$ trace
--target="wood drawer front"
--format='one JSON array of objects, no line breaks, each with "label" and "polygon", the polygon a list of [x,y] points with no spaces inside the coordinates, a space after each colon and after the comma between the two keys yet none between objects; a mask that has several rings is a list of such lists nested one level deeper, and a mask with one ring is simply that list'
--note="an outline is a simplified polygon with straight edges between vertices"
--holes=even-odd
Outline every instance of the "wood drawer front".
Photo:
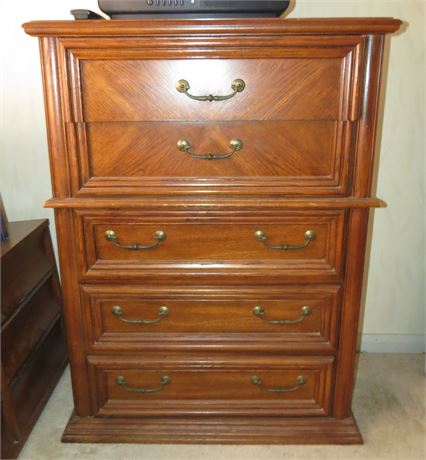
[{"label": "wood drawer front", "polygon": [[17,418],[18,425],[22,433],[27,433],[34,424],[62,374],[68,360],[66,343],[62,333],[61,320],[57,319],[51,328],[48,334],[42,342],[40,346],[36,348],[27,363],[18,373],[11,386],[11,394],[12,402]]},{"label": "wood drawer front", "polygon": [[[265,121],[261,122],[169,123],[90,123],[76,127],[79,149],[73,153],[78,157],[76,164],[80,165],[79,177],[74,181],[79,184],[75,194],[82,188],[82,193],[129,194],[137,192],[154,193],[227,193],[231,190],[240,194],[269,193],[273,192],[291,194],[343,194],[347,192],[352,132],[352,124],[333,121]],[[242,141],[242,149],[225,158],[211,160],[204,158],[194,158],[189,155],[224,154],[232,152],[230,141],[235,138]],[[187,153],[179,150],[177,144],[180,139],[188,140],[192,149]]]},{"label": "wood drawer front", "polygon": [[[73,75],[75,87],[80,88],[74,99],[76,121],[144,121],[221,120],[324,120],[350,119],[350,106],[355,103],[353,94],[357,84],[355,68],[359,63],[353,53],[354,48],[340,47],[335,42],[334,47],[324,51],[316,47],[278,48],[272,51],[268,50],[267,58],[256,58],[256,49],[246,49],[239,59],[176,59],[176,54],[168,59],[147,58],[143,51],[130,52],[124,49],[114,52],[106,50],[76,50]],[[211,102],[194,100],[177,90],[176,85],[180,79],[187,80],[190,86],[189,93],[193,95],[227,95],[232,93],[231,84],[236,79],[243,79],[246,88],[228,100]]]},{"label": "wood drawer front", "polygon": [[1,285],[6,288],[1,289],[1,305],[2,323],[11,315],[18,306],[29,294],[32,290],[54,267],[54,263],[47,249],[49,246],[49,231],[47,226],[41,226],[35,230],[16,247],[12,251],[5,254],[1,259]]},{"label": "wood drawer front", "polygon": [[[86,248],[80,255],[85,257],[85,275],[89,277],[105,277],[119,271],[121,276],[137,276],[142,273],[146,276],[166,270],[172,270],[174,277],[186,273],[194,277],[203,274],[245,270],[269,276],[284,270],[288,281],[298,276],[312,282],[319,278],[336,279],[341,271],[344,219],[344,211],[293,212],[285,211],[281,213],[238,217],[234,214],[224,215],[195,217],[187,214],[177,216],[145,216],[141,213],[128,211],[115,214],[105,212],[103,216],[87,216],[82,219]],[[116,245],[156,245],[149,249],[133,250]],[[296,245],[301,249],[285,250],[271,248],[266,245]],[[257,231],[263,231],[267,241],[259,241],[255,237]],[[166,237],[162,242],[155,238],[159,231],[165,232]],[[106,236],[109,231],[114,231],[115,241],[106,240]],[[315,240],[308,240],[309,231],[314,232]]]},{"label": "wood drawer front", "polygon": [[[284,289],[258,288],[233,289],[216,287],[199,289],[182,286],[178,288],[170,286],[154,289],[130,286],[110,287],[92,285],[82,287],[89,348],[93,351],[159,350],[172,349],[189,350],[195,346],[199,349],[218,350],[226,349],[276,352],[285,351],[298,352],[329,352],[335,350],[340,305],[339,304],[339,287],[289,287]],[[297,321],[293,323],[270,323],[277,320]],[[163,317],[160,311],[167,306],[167,314]],[[254,307],[261,307],[264,313],[259,313]],[[141,324],[140,320],[152,322]]]},{"label": "wood drawer front", "polygon": [[[257,359],[249,358],[238,358],[228,361],[213,361],[209,359],[192,359],[188,357],[174,362],[167,359],[152,361],[128,358],[118,360],[105,358],[89,357],[89,368],[95,414],[105,416],[136,416],[177,415],[259,415],[323,416],[328,414],[330,402],[333,358],[328,357],[320,358],[294,358],[290,357]],[[255,375],[262,380],[262,385],[256,385],[251,381]],[[271,392],[266,390],[276,388],[293,390],[286,392]],[[135,389],[158,390],[153,392],[134,392]],[[161,377],[168,377],[171,381],[165,385]],[[296,379],[300,376],[304,378],[305,383],[301,384]],[[121,383],[117,384],[117,377]]]},{"label": "wood drawer front", "polygon": [[2,332],[1,343],[3,351],[2,360],[7,381],[10,381],[25,361],[29,354],[49,328],[53,322],[60,314],[60,301],[55,280],[52,274],[38,289],[22,307],[14,318],[6,324]]}]

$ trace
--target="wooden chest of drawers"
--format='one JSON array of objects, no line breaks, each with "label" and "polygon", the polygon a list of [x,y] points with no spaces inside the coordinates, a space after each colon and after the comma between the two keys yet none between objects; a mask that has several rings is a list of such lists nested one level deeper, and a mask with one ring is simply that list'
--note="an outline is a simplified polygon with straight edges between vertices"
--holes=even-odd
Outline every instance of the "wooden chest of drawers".
[{"label": "wooden chest of drawers", "polygon": [[48,220],[39,220],[9,222],[9,238],[1,244],[1,386],[1,459],[17,458],[68,362],[61,318],[62,303],[59,280],[51,241]]},{"label": "wooden chest of drawers", "polygon": [[24,26],[27,33],[40,37],[54,197],[47,202],[56,212],[74,395],[75,409],[62,440],[80,442],[265,443],[357,443],[363,441],[351,413],[355,354],[369,210],[383,203],[371,195],[381,69],[385,35],[398,30],[401,21],[390,19],[275,20],[245,20],[32,22]]}]

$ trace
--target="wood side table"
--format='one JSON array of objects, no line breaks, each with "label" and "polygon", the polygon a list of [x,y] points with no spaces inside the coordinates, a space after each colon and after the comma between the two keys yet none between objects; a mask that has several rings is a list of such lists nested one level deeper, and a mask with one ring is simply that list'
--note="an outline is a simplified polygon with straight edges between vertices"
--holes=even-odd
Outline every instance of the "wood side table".
[{"label": "wood side table", "polygon": [[9,224],[10,238],[1,245],[1,344],[2,348],[1,365],[2,378],[1,387],[2,403],[1,414],[2,420],[1,435],[2,441],[1,458],[7,459],[16,458],[23,446],[59,379],[68,361],[66,346],[61,323],[61,315],[62,305],[61,292],[47,219],[15,222]]}]

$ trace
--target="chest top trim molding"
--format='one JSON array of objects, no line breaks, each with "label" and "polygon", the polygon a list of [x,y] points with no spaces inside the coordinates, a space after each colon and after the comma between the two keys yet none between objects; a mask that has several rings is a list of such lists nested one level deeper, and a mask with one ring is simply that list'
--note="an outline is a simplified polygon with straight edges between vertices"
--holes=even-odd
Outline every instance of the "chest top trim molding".
[{"label": "chest top trim molding", "polygon": [[201,34],[208,35],[248,35],[253,34],[276,35],[326,35],[354,35],[392,33],[397,31],[402,23],[399,19],[387,18],[332,18],[310,19],[257,18],[255,19],[209,19],[175,20],[171,19],[163,20],[113,20],[61,21],[35,21],[22,24],[26,33],[33,36],[55,36],[59,37],[80,36],[90,37],[131,36],[163,36]]}]

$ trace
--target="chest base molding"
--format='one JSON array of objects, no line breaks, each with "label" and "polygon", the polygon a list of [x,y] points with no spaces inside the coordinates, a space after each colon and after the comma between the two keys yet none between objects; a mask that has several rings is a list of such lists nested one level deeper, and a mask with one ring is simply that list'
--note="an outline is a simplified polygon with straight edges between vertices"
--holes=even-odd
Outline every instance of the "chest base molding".
[{"label": "chest base molding", "polygon": [[62,438],[62,442],[93,443],[138,443],[191,444],[345,444],[362,444],[363,440],[353,416],[343,419],[338,419],[327,417],[293,418],[270,417],[242,418],[229,417],[165,418],[111,418],[78,417],[73,414],[70,419]]}]

